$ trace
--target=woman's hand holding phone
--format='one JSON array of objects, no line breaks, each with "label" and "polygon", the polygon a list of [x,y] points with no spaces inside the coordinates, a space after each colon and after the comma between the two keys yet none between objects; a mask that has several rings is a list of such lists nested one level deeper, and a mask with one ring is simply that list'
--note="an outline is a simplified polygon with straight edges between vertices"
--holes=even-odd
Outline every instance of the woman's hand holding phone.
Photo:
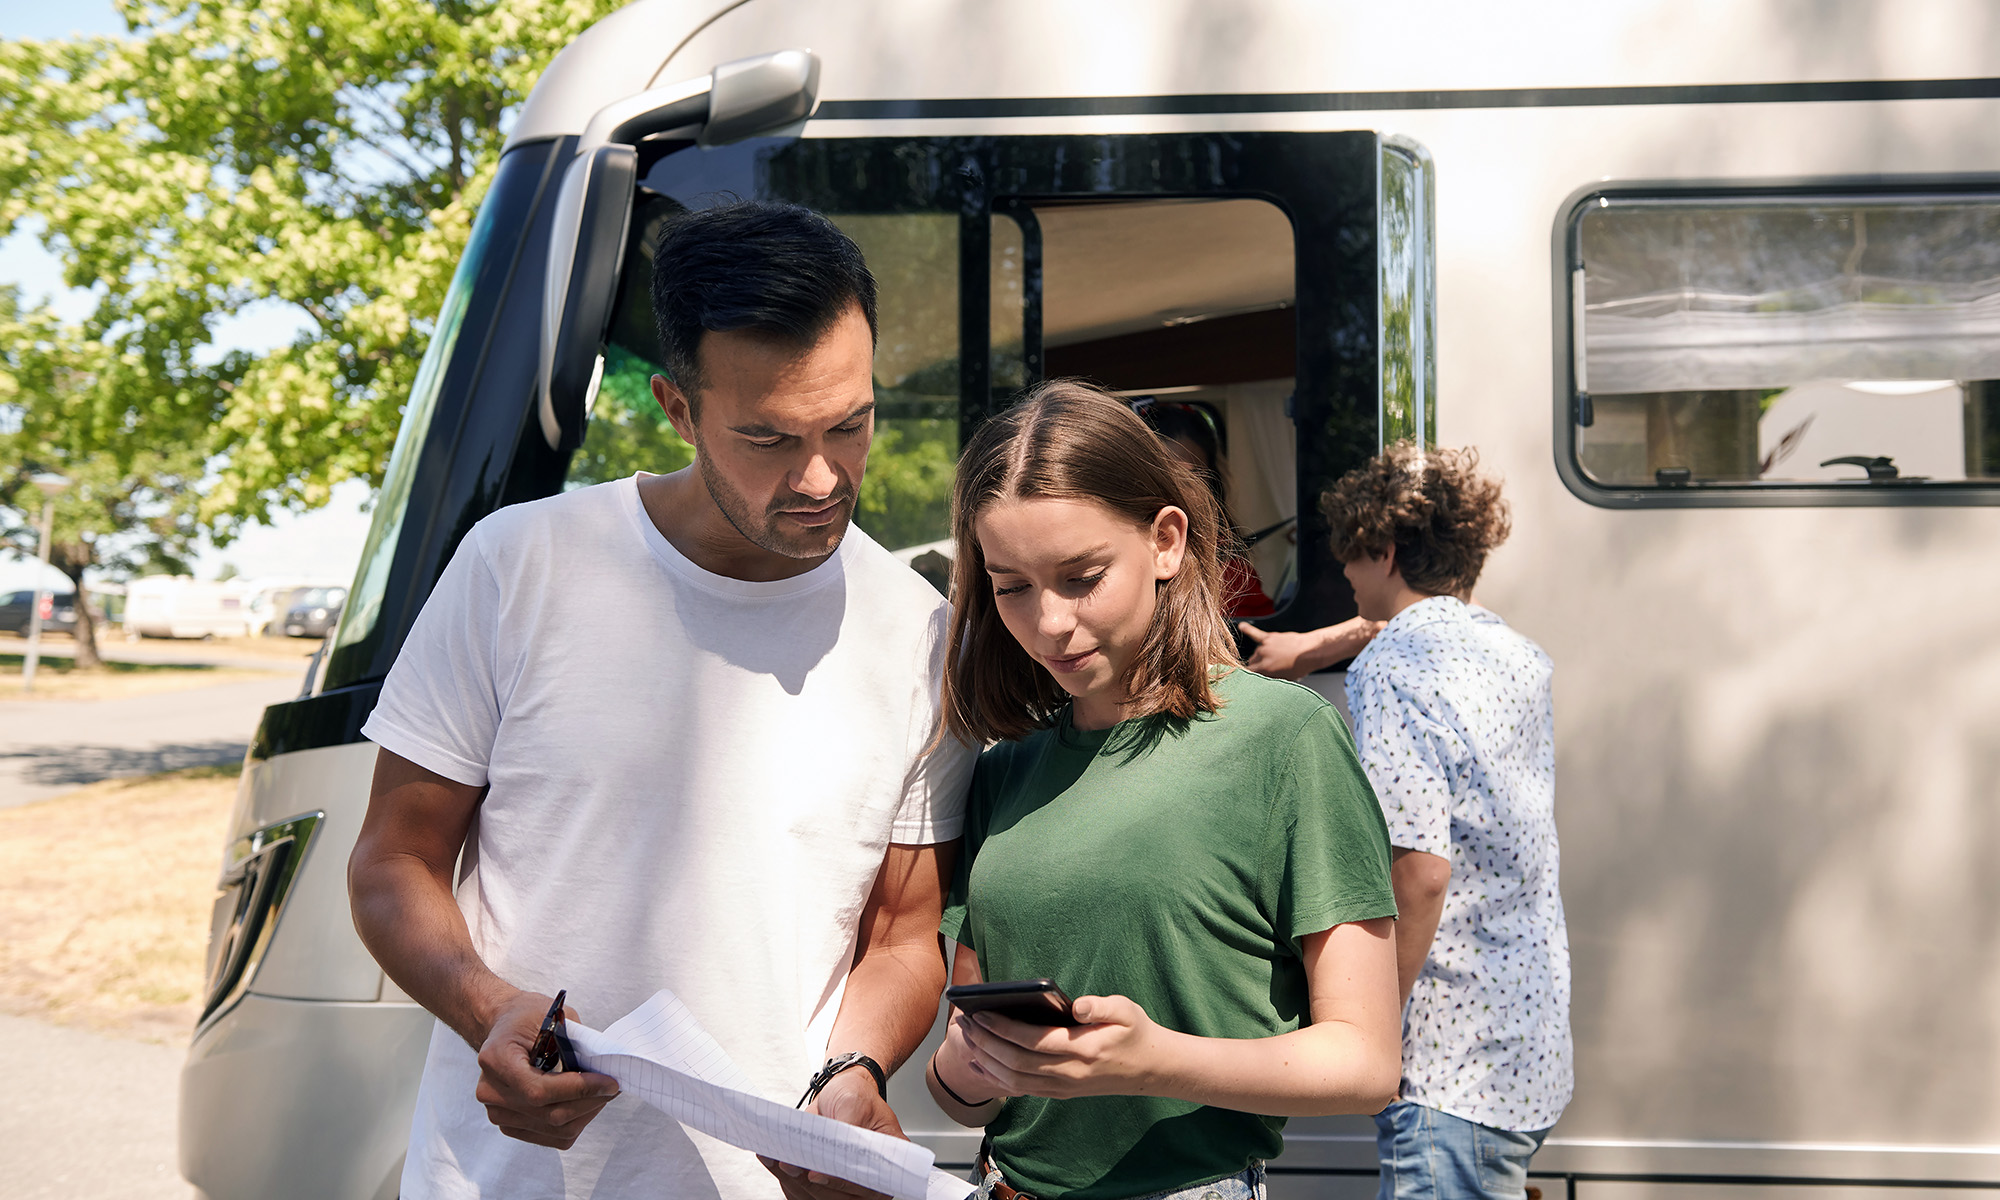
[{"label": "woman's hand holding phone", "polygon": [[1175,1036],[1155,1023],[1138,1003],[1122,995],[1079,997],[1070,1010],[1081,1024],[1068,1027],[1029,1024],[992,1012],[958,1015],[946,1039],[961,1038],[972,1068],[1002,1094],[1064,1099],[1095,1095],[1161,1095],[1160,1085],[1169,1059],[1164,1045]]}]

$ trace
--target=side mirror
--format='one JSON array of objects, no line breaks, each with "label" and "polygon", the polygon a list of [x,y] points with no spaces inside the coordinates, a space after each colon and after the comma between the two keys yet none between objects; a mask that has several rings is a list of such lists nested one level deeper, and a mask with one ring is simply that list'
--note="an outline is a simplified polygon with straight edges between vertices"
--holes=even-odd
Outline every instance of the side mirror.
[{"label": "side mirror", "polygon": [[[611,316],[637,179],[637,152],[632,146],[612,144],[575,160],[565,173],[556,202],[554,228],[573,230],[572,236],[551,241],[546,275],[542,335],[543,402],[539,412],[543,435],[553,449],[566,452],[581,444],[584,427],[602,376],[603,360],[600,349]],[[558,405],[550,400],[575,397],[576,403]]]},{"label": "side mirror", "polygon": [[640,94],[601,109],[587,125],[558,191],[546,269],[539,379],[539,419],[549,447],[563,453],[580,445],[603,371],[602,348],[618,286],[637,181],[637,143],[651,136],[680,130],[695,131],[704,147],[780,132],[808,118],[816,106],[820,63],[808,50],[788,50],[720,65],[708,76]]},{"label": "side mirror", "polygon": [[816,105],[820,68],[819,58],[808,50],[790,50],[721,65],[714,69],[709,115],[698,139],[703,146],[723,145],[761,135],[770,135],[808,118]]}]

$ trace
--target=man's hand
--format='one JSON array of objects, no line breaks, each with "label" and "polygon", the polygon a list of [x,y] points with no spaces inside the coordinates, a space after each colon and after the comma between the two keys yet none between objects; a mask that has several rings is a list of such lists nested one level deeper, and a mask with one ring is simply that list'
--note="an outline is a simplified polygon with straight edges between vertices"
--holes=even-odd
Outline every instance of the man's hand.
[{"label": "man's hand", "polygon": [[553,998],[524,990],[500,1008],[477,1054],[482,1074],[474,1095],[486,1108],[491,1122],[509,1137],[560,1150],[568,1150],[591,1120],[620,1092],[616,1079],[593,1072],[542,1073],[529,1064],[529,1054]]},{"label": "man's hand", "polygon": [[1335,625],[1304,633],[1265,631],[1246,622],[1239,623],[1238,629],[1256,645],[1245,665],[1248,670],[1277,679],[1297,680],[1357,654],[1383,628],[1383,623],[1356,617]]},{"label": "man's hand", "polygon": [[[849,1068],[830,1080],[807,1110],[845,1123],[907,1140],[897,1118],[877,1089],[872,1076],[864,1067]],[[759,1156],[759,1160],[779,1181],[786,1200],[847,1200],[856,1196],[868,1200],[890,1200],[886,1196],[847,1181]]]}]

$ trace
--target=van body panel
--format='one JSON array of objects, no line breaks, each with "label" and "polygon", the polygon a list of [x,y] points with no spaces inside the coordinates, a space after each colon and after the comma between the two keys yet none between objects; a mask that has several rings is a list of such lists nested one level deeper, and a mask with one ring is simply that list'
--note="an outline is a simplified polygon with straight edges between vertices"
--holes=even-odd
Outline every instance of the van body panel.
[{"label": "van body panel", "polygon": [[250,995],[216,1022],[191,1048],[182,1076],[179,1104],[179,1165],[182,1175],[210,1200],[371,1200],[395,1197],[414,1107],[416,1076],[426,1055],[435,1019],[415,1004],[307,1002]]},{"label": "van body panel", "polygon": [[[1999,1033],[1990,982],[2000,977],[2000,938],[1979,914],[2000,911],[2000,821],[2000,647],[1985,599],[2000,583],[2000,514],[1985,508],[1793,508],[1614,513],[1582,501],[1555,473],[1551,234],[1576,189],[1594,181],[2000,176],[2000,102],[1990,99],[1373,109],[1359,95],[1346,110],[813,121],[806,136],[1042,135],[1147,131],[1385,129],[1416,138],[1437,162],[1439,440],[1475,446],[1508,484],[1516,531],[1480,580],[1479,598],[1546,647],[1557,665],[1558,783],[1574,982],[1578,1093],[1539,1162],[1638,1163],[1662,1173],[1719,1160],[1814,1177],[1882,1168],[1884,1177],[2000,1177]],[[1596,86],[1993,75],[2000,41],[1946,51],[1913,31],[1992,27],[1993,11],[1943,4],[1889,30],[1883,10],[1852,6],[1807,33],[1770,4],[1597,10],[1541,5],[1533,12],[1459,9],[1419,55],[1380,55],[1383,22],[1425,28],[1420,7],[1301,6],[1248,16],[1224,53],[1187,56],[1144,41],[1188,28],[1156,17],[1115,56],[1103,36],[1064,36],[1065,20],[1026,8],[909,16],[892,49],[812,5],[770,0],[782,22],[753,7],[730,14],[688,43],[685,62],[735,57],[779,27],[823,53],[828,107],[849,96],[1016,97]],[[936,53],[962,37],[996,49],[976,57]],[[1865,1148],[1904,1144],[1964,1149],[1878,1154]],[[1290,32],[1250,50],[1247,30]]]},{"label": "van body panel", "polygon": [[[505,150],[528,142],[583,134],[591,116],[607,105],[673,80],[659,77],[670,56],[687,37],[746,0],[644,0],[602,19],[556,56],[537,81],[510,132]],[[710,62],[688,72],[689,78],[708,74],[716,64]]]},{"label": "van body panel", "polygon": [[[1572,0],[1517,6],[1485,6],[1454,0],[1420,0],[1392,5],[1261,0],[1223,6],[1196,0],[1113,0],[1085,5],[1048,0],[992,5],[972,0],[888,0],[858,9],[800,0],[753,0],[713,21],[674,52],[661,81],[704,73],[716,64],[790,45],[808,47],[822,57],[821,100],[1095,97],[1170,97],[1419,94],[1432,103],[1461,92],[1715,85],[1991,77],[2000,74],[2000,14],[1977,0],[1924,0],[1891,6],[1847,0],[1822,5],[1783,0],[1637,0],[1612,6]],[[641,3],[619,16],[652,10]]]}]

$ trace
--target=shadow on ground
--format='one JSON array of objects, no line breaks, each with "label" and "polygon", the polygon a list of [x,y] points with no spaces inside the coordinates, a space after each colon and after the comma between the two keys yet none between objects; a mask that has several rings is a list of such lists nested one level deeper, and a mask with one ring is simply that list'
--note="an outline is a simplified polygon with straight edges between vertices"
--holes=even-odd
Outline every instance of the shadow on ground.
[{"label": "shadow on ground", "polygon": [[193,767],[241,762],[248,749],[248,742],[236,740],[212,740],[137,748],[109,746],[67,745],[20,746],[0,749],[0,762],[18,761],[21,779],[42,786],[79,786],[107,779],[150,774]]}]

